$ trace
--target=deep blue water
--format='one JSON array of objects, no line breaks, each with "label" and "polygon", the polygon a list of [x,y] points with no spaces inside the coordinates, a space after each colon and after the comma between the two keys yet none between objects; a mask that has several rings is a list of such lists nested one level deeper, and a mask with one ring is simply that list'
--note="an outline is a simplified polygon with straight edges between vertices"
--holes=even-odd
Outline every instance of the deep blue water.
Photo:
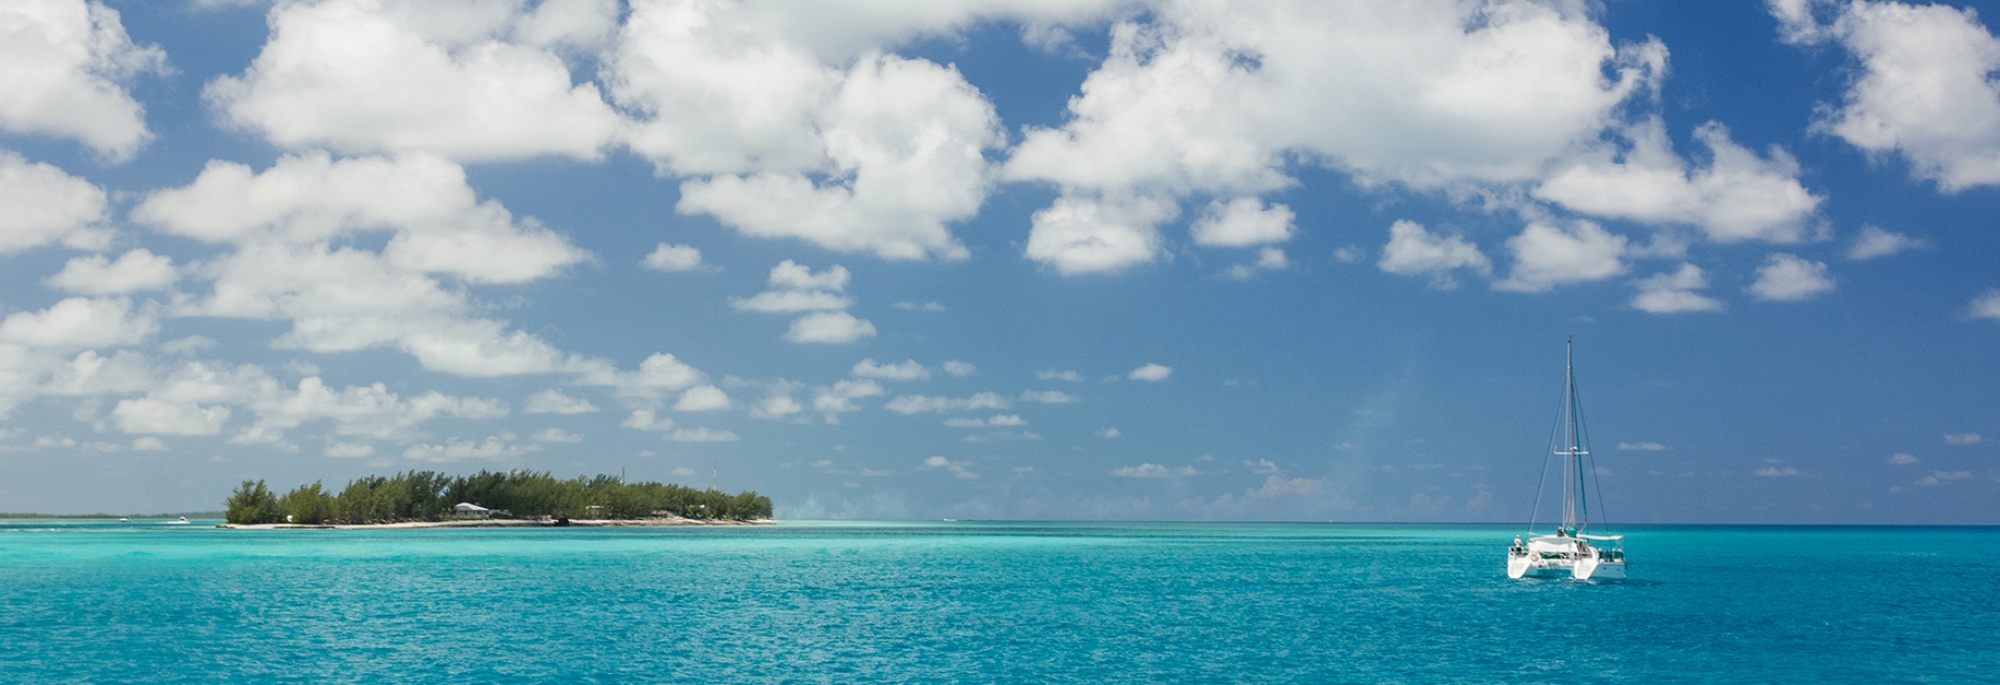
[{"label": "deep blue water", "polygon": [[201,526],[0,521],[0,681],[128,683],[312,682],[583,683],[829,682],[834,683],[1530,683],[2000,682],[2000,528],[1658,527],[1626,530],[1633,580],[1614,583],[1508,580],[1503,565],[1513,528],[1318,524],[804,523],[754,528],[347,531],[230,531]]}]

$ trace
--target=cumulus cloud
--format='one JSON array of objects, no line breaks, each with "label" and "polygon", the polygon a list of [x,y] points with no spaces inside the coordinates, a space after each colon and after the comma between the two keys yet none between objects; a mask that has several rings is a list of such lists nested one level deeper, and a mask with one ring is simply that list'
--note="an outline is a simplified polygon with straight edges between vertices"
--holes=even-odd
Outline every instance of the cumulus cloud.
[{"label": "cumulus cloud", "polygon": [[[838,381],[832,385],[816,389],[813,396],[813,409],[821,414],[827,424],[839,424],[839,414],[857,412],[860,408],[855,400],[885,394],[885,390],[872,379]],[[767,400],[766,408],[773,403]]]},{"label": "cumulus cloud", "polygon": [[1663,444],[1651,441],[1633,443],[1623,442],[1617,443],[1617,449],[1629,451],[1661,451],[1667,449]]},{"label": "cumulus cloud", "polygon": [[1407,276],[1429,276],[1433,288],[1450,289],[1458,286],[1452,272],[1462,268],[1482,276],[1490,274],[1491,266],[1487,258],[1476,246],[1457,235],[1434,235],[1416,222],[1400,220],[1393,223],[1390,230],[1390,238],[1377,265],[1382,271]]},{"label": "cumulus cloud", "polygon": [[100,254],[70,259],[62,270],[45,281],[49,286],[86,295],[111,295],[165,289],[179,277],[170,259],[141,248],[129,251],[113,261]]},{"label": "cumulus cloud", "polygon": [[977,373],[977,367],[971,363],[959,360],[946,360],[940,367],[948,374],[955,377],[966,377]]},{"label": "cumulus cloud", "polygon": [[[81,249],[97,249],[108,243],[112,234],[102,226],[108,217],[107,198],[105,191],[83,179],[72,176],[52,165],[28,161],[13,151],[0,148],[0,256],[48,244],[58,244]],[[5,80],[0,78],[0,91],[5,91]]]},{"label": "cumulus cloud", "polygon": [[1626,251],[1627,238],[1606,231],[1594,222],[1576,220],[1568,229],[1537,221],[1530,223],[1521,233],[1505,242],[1515,260],[1509,278],[1494,284],[1495,289],[1525,292],[1543,292],[1562,284],[1606,279],[1624,273],[1627,268],[1622,258]]},{"label": "cumulus cloud", "polygon": [[414,444],[405,449],[403,456],[408,459],[437,463],[458,461],[475,458],[482,459],[503,459],[514,458],[544,449],[541,445],[515,442],[512,435],[487,436],[482,442],[468,439],[452,438],[441,444]]},{"label": "cumulus cloud", "polygon": [[588,47],[602,41],[617,18],[616,2],[543,2],[535,12],[527,12],[525,3],[390,3],[377,0],[330,0],[316,3],[281,3],[269,12],[269,42],[241,76],[221,76],[207,85],[204,94],[227,124],[259,133],[279,147],[294,149],[324,148],[351,154],[428,152],[463,161],[494,161],[554,154],[593,160],[623,126],[594,83],[576,83],[555,48],[565,43]]},{"label": "cumulus cloud", "polygon": [[1080,398],[1061,391],[1040,391],[1031,390],[1022,392],[1020,400],[1048,404],[1064,404],[1080,402]]},{"label": "cumulus cloud", "polygon": [[573,398],[558,390],[547,389],[530,396],[522,407],[523,414],[555,414],[568,415],[597,412],[599,408],[585,399]]},{"label": "cumulus cloud", "polygon": [[786,340],[797,343],[844,344],[875,337],[877,332],[872,323],[843,311],[810,313],[794,321],[785,335]]},{"label": "cumulus cloud", "polygon": [[1919,459],[1913,455],[1906,453],[1895,453],[1887,460],[1889,464],[1904,465],[1919,463]]},{"label": "cumulus cloud", "polygon": [[[479,202],[458,164],[424,154],[337,160],[316,152],[283,157],[261,174],[239,164],[213,160],[189,186],[153,191],[131,212],[134,219],[168,233],[233,246],[234,250],[206,262],[193,276],[214,283],[211,291],[177,303],[178,314],[293,322],[292,330],[274,342],[278,346],[332,353],[392,345],[414,356],[428,369],[467,376],[596,371],[607,363],[569,356],[535,336],[508,327],[505,321],[470,317],[474,309],[465,290],[446,287],[438,277],[450,277],[470,284],[517,283],[544,278],[589,256],[565,238],[529,219],[517,219],[495,201]],[[389,235],[380,252],[347,244],[351,238],[382,231]]]},{"label": "cumulus cloud", "polygon": [[1709,149],[1709,164],[1692,169],[1672,150],[1661,119],[1655,116],[1618,131],[1631,145],[1621,151],[1606,143],[1582,155],[1536,185],[1532,195],[1582,213],[1659,224],[1684,224],[1698,227],[1712,240],[1726,243],[1753,240],[1780,243],[1797,242],[1809,236],[1810,221],[1823,199],[1813,195],[1798,182],[1799,168],[1791,156],[1775,146],[1761,159],[1753,152],[1735,144],[1722,124],[1711,121],[1695,129],[1694,137]]},{"label": "cumulus cloud", "polygon": [[648,254],[641,263],[648,268],[660,271],[685,271],[699,269],[702,265],[701,253],[697,248],[685,245],[671,245],[664,243],[659,243],[654,251]]},{"label": "cumulus cloud", "polygon": [[1929,246],[1926,241],[1903,234],[1891,232],[1872,225],[1865,225],[1847,252],[1848,259],[1856,261],[1868,260],[1891,255],[1912,249],[1919,249]]},{"label": "cumulus cloud", "polygon": [[114,407],[112,414],[122,432],[129,433],[169,434],[176,435],[216,435],[232,413],[229,408],[221,406],[204,407],[193,403],[171,403],[148,397],[122,400]]},{"label": "cumulus cloud", "polygon": [[121,23],[120,14],[100,3],[77,0],[12,0],[0,5],[0,129],[27,134],[46,134],[76,139],[111,161],[127,160],[152,136],[145,125],[143,108],[123,85],[139,73],[167,73],[166,55],[158,46],[133,44]]},{"label": "cumulus cloud", "polygon": [[955,477],[963,479],[976,479],[980,477],[968,469],[970,463],[966,461],[957,461],[948,459],[942,456],[931,456],[921,462],[919,468],[928,469],[943,468],[954,474]]},{"label": "cumulus cloud", "polygon": [[1769,466],[1755,470],[1754,475],[1760,477],[1778,477],[1797,476],[1802,474],[1797,468],[1786,466]]},{"label": "cumulus cloud", "polygon": [[1110,54],[1070,101],[1068,122],[1056,129],[1030,128],[1004,169],[1007,179],[1050,182],[1062,191],[1055,203],[1035,216],[1026,255],[1066,274],[1113,271],[1152,260],[1157,252],[1156,225],[1177,215],[1179,198],[1197,193],[1250,198],[1294,183],[1284,170],[1288,160],[1303,158],[1348,173],[1365,186],[1396,182],[1425,190],[1463,184],[1525,182],[1580,143],[1598,138],[1619,105],[1635,94],[1651,92],[1664,69],[1665,47],[1653,40],[1618,48],[1579,4],[1493,1],[1471,9],[1443,0],[1387,5],[1279,1],[1247,7],[1217,3],[1167,3],[1140,20],[1114,25]]},{"label": "cumulus cloud", "polygon": [[1834,280],[1827,274],[1827,264],[1807,260],[1790,254],[1779,253],[1771,255],[1757,271],[1757,280],[1746,290],[1761,300],[1772,301],[1797,301],[1811,299],[1835,289]]},{"label": "cumulus cloud", "polygon": [[1978,433],[1966,432],[1967,433],[1945,434],[1943,437],[1947,443],[1955,445],[1963,445],[1978,444],[1986,441],[1985,437]]},{"label": "cumulus cloud", "polygon": [[696,412],[720,411],[729,409],[732,405],[730,398],[722,389],[712,385],[703,385],[689,388],[683,392],[674,406],[674,411]]},{"label": "cumulus cloud", "polygon": [[1080,382],[1083,378],[1081,374],[1073,370],[1058,370],[1051,369],[1047,370],[1038,371],[1035,376],[1037,380],[1049,381],[1052,380],[1057,381]]},{"label": "cumulus cloud", "polygon": [[1968,469],[1958,471],[1935,471],[1930,475],[1916,481],[1916,485],[1927,486],[1935,486],[1945,484],[1954,481],[1970,479],[1973,475]]},{"label": "cumulus cloud", "polygon": [[531,438],[534,442],[543,443],[580,443],[584,440],[583,436],[560,429],[551,427],[536,431]]},{"label": "cumulus cloud", "polygon": [[158,331],[157,315],[148,306],[136,309],[127,298],[100,298],[70,297],[40,311],[17,312],[0,321],[0,343],[12,343],[31,347],[59,349],[118,347],[136,345]]},{"label": "cumulus cloud", "polygon": [[1831,134],[1872,155],[1897,155],[1909,163],[1912,177],[1936,182],[1945,193],[2000,183],[2000,87],[1989,76],[2000,67],[2000,43],[1979,20],[1975,11],[1942,5],[1860,1],[1838,3],[1827,0],[1772,0],[1769,4],[1785,40],[1797,44],[1835,43],[1858,61],[1858,73],[1848,81],[1840,106],[1823,109],[1813,125],[1815,131]]},{"label": "cumulus cloud", "polygon": [[851,373],[855,377],[902,381],[925,380],[931,377],[930,371],[922,365],[909,359],[899,363],[879,364],[872,359],[863,359],[852,368]]},{"label": "cumulus cloud", "polygon": [[1192,238],[1197,245],[1222,247],[1245,247],[1290,240],[1296,230],[1293,224],[1294,214],[1286,205],[1276,204],[1266,207],[1261,199],[1254,197],[1238,197],[1225,202],[1219,199],[1212,201],[1191,229]]},{"label": "cumulus cloud", "polygon": [[732,432],[724,430],[713,430],[706,427],[697,427],[693,428],[677,428],[667,433],[663,438],[676,442],[732,442],[740,440],[739,436]]},{"label": "cumulus cloud", "polygon": [[1162,381],[1168,379],[1173,368],[1154,363],[1149,363],[1131,371],[1127,377],[1132,380],[1155,381]]},{"label": "cumulus cloud", "polygon": [[1713,312],[1723,311],[1723,304],[1720,300],[1700,294],[1698,291],[1707,287],[1707,280],[1702,270],[1693,264],[1684,263],[1676,272],[1659,274],[1635,281],[1634,285],[1639,291],[1630,304],[1633,308],[1651,313],[1660,314],[1708,311]]},{"label": "cumulus cloud", "polygon": [[2000,321],[2000,289],[1989,289],[1972,300],[1968,310],[1968,315],[1973,318],[1982,318]]},{"label": "cumulus cloud", "polygon": [[1110,471],[1111,475],[1128,478],[1163,478],[1171,476],[1187,476],[1196,475],[1197,471],[1191,466],[1186,466],[1175,468],[1149,462],[1145,462],[1139,465],[1116,468]]},{"label": "cumulus cloud", "polygon": [[984,392],[965,398],[956,398],[937,396],[910,395],[900,396],[890,401],[884,408],[903,414],[938,413],[987,409],[1006,409],[1009,405],[1005,399],[994,393]]}]

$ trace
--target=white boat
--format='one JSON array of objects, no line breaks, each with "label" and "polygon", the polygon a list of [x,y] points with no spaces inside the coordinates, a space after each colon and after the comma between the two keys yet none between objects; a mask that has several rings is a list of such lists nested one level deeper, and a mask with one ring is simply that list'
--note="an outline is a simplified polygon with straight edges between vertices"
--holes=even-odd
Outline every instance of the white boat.
[{"label": "white boat", "polygon": [[1563,498],[1563,519],[1552,534],[1538,534],[1534,532],[1543,489],[1539,489],[1527,533],[1516,537],[1508,552],[1508,577],[1515,578],[1623,579],[1627,575],[1622,535],[1592,534],[1590,505],[1594,495],[1595,471],[1590,465],[1587,435],[1580,411],[1580,398],[1574,377],[1573,356],[1566,342],[1566,373],[1564,396],[1545,460],[1542,482],[1546,486],[1551,464],[1557,456],[1562,458]]}]

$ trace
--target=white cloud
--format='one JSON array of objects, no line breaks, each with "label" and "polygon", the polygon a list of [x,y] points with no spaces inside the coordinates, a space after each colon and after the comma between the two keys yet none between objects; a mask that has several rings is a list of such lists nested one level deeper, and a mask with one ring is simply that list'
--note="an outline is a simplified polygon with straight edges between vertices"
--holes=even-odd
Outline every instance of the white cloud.
[{"label": "white cloud", "polygon": [[212,160],[194,182],[186,187],[153,191],[132,213],[134,219],[178,235],[211,242],[250,244],[278,241],[306,245],[368,231],[389,230],[394,234],[380,254],[388,263],[412,273],[442,273],[477,283],[515,283],[539,279],[588,257],[565,238],[529,219],[518,221],[496,201],[478,202],[461,166],[424,154],[335,160],[321,151],[281,157],[271,168],[259,174],[242,164]]},{"label": "white cloud", "polygon": [[801,412],[804,408],[802,404],[788,394],[772,394],[751,409],[751,415],[761,418],[780,418]]},{"label": "white cloud", "polygon": [[1177,215],[1179,211],[1171,202],[1149,197],[1075,197],[1065,194],[1049,207],[1035,212],[1025,254],[1028,258],[1054,267],[1062,275],[1115,272],[1143,263],[1151,262],[1161,250],[1156,225]]},{"label": "white cloud", "polygon": [[929,379],[931,375],[930,371],[922,365],[912,360],[907,359],[902,363],[878,364],[872,358],[862,360],[853,367],[851,372],[854,377],[877,378],[888,380],[905,381]]},{"label": "white cloud", "polygon": [[697,269],[703,265],[700,251],[694,247],[686,245],[671,245],[660,242],[654,250],[641,263],[648,268],[661,271],[685,271]]},{"label": "white cloud", "polygon": [[[214,340],[198,334],[194,334],[159,344],[159,349],[162,353],[183,356],[190,356],[202,350],[214,347],[218,343]],[[306,375],[316,375],[318,371],[315,366],[312,371]]]},{"label": "white cloud", "polygon": [[2000,321],[2000,289],[1989,289],[1972,300],[1969,307],[1968,315],[1973,318],[1984,318]]},{"label": "white cloud", "polygon": [[1263,201],[1255,197],[1238,197],[1225,202],[1219,199],[1212,201],[1191,228],[1192,238],[1197,245],[1226,247],[1245,247],[1291,240],[1296,230],[1293,222],[1295,215],[1286,205],[1276,204],[1266,207]]},{"label": "white cloud", "polygon": [[1286,255],[1282,249],[1274,247],[1263,247],[1258,250],[1258,261],[1251,263],[1233,265],[1223,273],[1231,278],[1238,280],[1247,280],[1264,271],[1275,271],[1289,268],[1290,264]]},{"label": "white cloud", "polygon": [[886,404],[885,408],[902,414],[937,413],[986,409],[1005,409],[1009,406],[1006,400],[995,393],[983,392],[964,398],[954,398],[935,396],[909,395],[899,396]]},{"label": "white cloud", "polygon": [[330,441],[323,451],[324,456],[335,458],[364,458],[372,456],[377,452],[373,445],[362,443],[354,443]]},{"label": "white cloud", "polygon": [[678,424],[670,417],[657,416],[653,410],[645,409],[636,409],[620,425],[624,427],[639,430],[668,431],[672,429]]},{"label": "white cloud", "polygon": [[712,430],[706,427],[697,427],[693,428],[677,428],[666,434],[665,439],[677,442],[731,442],[740,440],[740,437],[732,432]]},{"label": "white cloud", "polygon": [[729,409],[732,405],[728,396],[722,389],[712,385],[703,385],[690,388],[684,391],[674,407],[674,411],[693,412],[720,411]]},{"label": "white cloud", "polygon": [[[970,254],[945,225],[975,215],[989,190],[983,151],[1003,141],[992,106],[954,68],[879,54],[864,59],[840,79],[814,114],[824,162],[795,172],[766,171],[746,176],[722,175],[683,182],[678,212],[707,213],[751,236],[801,238],[836,251],[872,253],[886,259],[966,259]],[[834,178],[818,182],[800,171],[825,171]]]},{"label": "white cloud", "polygon": [[1942,471],[1935,471],[1930,475],[1916,481],[1916,485],[1933,486],[1944,484],[1953,481],[1970,479],[1973,475],[1968,469],[1954,472]]},{"label": "white cloud", "polygon": [[1945,193],[2000,183],[2000,86],[1989,77],[2000,65],[2000,44],[1980,22],[1975,11],[1942,5],[1860,1],[1839,3],[1830,23],[1821,21],[1825,0],[1785,0],[1769,4],[1780,21],[1782,37],[1788,42],[1806,44],[1834,41],[1859,60],[1859,73],[1848,79],[1841,106],[1824,108],[1812,126],[1815,131],[1831,134],[1872,155],[1897,154],[1909,162],[1912,177],[1935,181]]},{"label": "white cloud", "polygon": [[1098,431],[1094,434],[1098,437],[1107,439],[1121,437],[1121,432],[1115,427],[1108,427]]},{"label": "white cloud", "polygon": [[541,12],[521,14],[522,3],[388,3],[377,0],[331,0],[317,3],[282,3],[269,12],[270,39],[242,76],[222,76],[208,84],[204,95],[227,124],[257,132],[278,146],[291,149],[326,148],[350,154],[428,152],[464,161],[494,161],[556,154],[594,160],[624,125],[593,83],[573,83],[572,74],[548,43],[588,37],[553,29],[566,19],[570,24],[600,22],[605,34],[617,15],[615,2],[542,3]]},{"label": "white cloud", "polygon": [[334,422],[332,434],[388,440],[408,440],[422,437],[420,425],[440,416],[483,421],[508,416],[508,406],[496,399],[446,395],[435,390],[405,398],[380,383],[335,389],[316,376],[300,379],[295,390],[287,390],[257,367],[249,365],[228,369],[197,362],[178,370],[151,394],[169,401],[206,401],[245,404],[259,416],[253,428],[266,431],[287,429],[325,419]]},{"label": "white cloud", "polygon": [[1537,221],[1530,223],[1521,233],[1505,242],[1514,257],[1514,266],[1508,278],[1494,284],[1495,289],[1525,292],[1543,292],[1561,284],[1605,279],[1625,273],[1627,266],[1620,260],[1626,251],[1627,239],[1606,231],[1593,222],[1576,220],[1568,230]]},{"label": "white cloud", "polygon": [[948,427],[976,428],[983,427],[1014,427],[1027,425],[1026,421],[1017,415],[1007,415],[1003,414],[984,419],[978,418],[953,418],[945,421],[944,425]]},{"label": "white cloud", "polygon": [[826,423],[837,424],[839,415],[843,413],[852,413],[860,409],[855,400],[884,394],[885,390],[872,379],[838,381],[831,386],[816,389],[813,400],[813,409],[822,414]]},{"label": "white cloud", "polygon": [[583,443],[583,436],[569,432],[559,428],[550,427],[536,431],[531,438],[534,442],[543,443]]},{"label": "white cloud", "polygon": [[1163,465],[1146,462],[1136,466],[1120,467],[1110,471],[1111,475],[1129,478],[1163,478],[1171,476],[1186,476],[1197,475],[1196,470],[1190,466],[1175,468],[1168,467]]},{"label": "white cloud", "polygon": [[152,436],[145,436],[133,440],[130,448],[134,451],[165,451],[169,449],[168,445],[160,438]]},{"label": "white cloud", "polygon": [[955,377],[966,377],[977,373],[977,367],[971,363],[959,360],[948,360],[942,363],[941,368],[948,374]]},{"label": "white cloud", "polygon": [[1771,255],[1757,271],[1757,280],[1746,290],[1761,300],[1772,301],[1797,301],[1811,299],[1835,289],[1834,281],[1827,273],[1827,265],[1821,262],[1813,262],[1790,254],[1778,253]]},{"label": "white cloud", "polygon": [[1895,453],[1888,459],[1888,463],[1900,465],[1905,465],[1919,463],[1919,459],[1913,455],[1906,453]]},{"label": "white cloud", "polygon": [[934,301],[930,301],[919,304],[914,302],[906,301],[901,301],[893,304],[892,306],[897,309],[912,311],[939,312],[947,311],[945,305]]},{"label": "white cloud", "polygon": [[114,347],[136,345],[158,331],[157,315],[148,307],[135,311],[129,299],[71,297],[60,301],[46,309],[35,312],[17,312],[0,321],[0,342],[51,349]]},{"label": "white cloud", "polygon": [[1060,371],[1051,369],[1047,370],[1038,371],[1035,376],[1037,380],[1050,381],[1052,380],[1057,381],[1080,382],[1083,378],[1081,374],[1073,370],[1064,370]]},{"label": "white cloud", "polygon": [[1052,404],[1064,404],[1080,402],[1080,398],[1061,391],[1050,390],[1046,391],[1029,390],[1022,393],[1020,399],[1024,401]]},{"label": "white cloud", "polygon": [[1155,381],[1165,381],[1170,375],[1173,368],[1154,363],[1149,363],[1135,369],[1128,374],[1127,378],[1132,380]]},{"label": "white cloud", "polygon": [[1292,495],[1310,495],[1322,491],[1327,483],[1326,479],[1287,478],[1281,474],[1270,474],[1262,486],[1253,490],[1246,491],[1246,498],[1268,498]]},{"label": "white cloud", "polygon": [[176,435],[216,435],[232,413],[229,408],[222,406],[203,407],[192,403],[171,403],[147,397],[143,398],[120,400],[111,412],[122,432],[129,433],[169,434]]},{"label": "white cloud", "polygon": [[1928,246],[1926,241],[1903,234],[1891,232],[1872,225],[1864,225],[1847,253],[1849,260],[1859,261],[1892,255],[1906,250],[1923,248]]},{"label": "white cloud", "polygon": [[404,451],[403,456],[409,459],[431,462],[452,462],[470,458],[489,459],[504,459],[517,457],[544,449],[540,444],[522,444],[514,441],[511,436],[489,436],[482,441],[453,438],[442,444],[413,444]]},{"label": "white cloud", "polygon": [[811,311],[842,310],[853,305],[852,299],[836,293],[818,290],[786,290],[764,292],[747,299],[732,299],[730,305],[740,311],[752,311],[766,313],[786,313]]},{"label": "white cloud", "polygon": [[1764,477],[1775,477],[1798,476],[1801,472],[1793,467],[1786,466],[1782,467],[1776,466],[1769,466],[1758,469],[1754,473],[1755,476]]},{"label": "white cloud", "polygon": [[141,248],[126,252],[114,262],[102,255],[71,258],[62,270],[45,281],[50,286],[67,291],[90,295],[128,294],[134,292],[166,289],[179,277],[170,259]]},{"label": "white cloud", "polygon": [[597,412],[599,408],[585,399],[573,398],[555,389],[547,389],[530,396],[525,403],[522,411],[526,414],[557,414],[568,415]]},{"label": "white cloud", "polygon": [[1276,464],[1266,459],[1259,459],[1253,462],[1249,460],[1244,461],[1245,465],[1251,473],[1262,474],[1274,474],[1283,471]]},{"label": "white cloud", "polygon": [[1702,270],[1693,264],[1683,263],[1676,272],[1658,274],[1633,282],[1639,291],[1630,304],[1633,308],[1651,313],[1660,314],[1708,311],[1713,312],[1723,311],[1723,304],[1720,300],[1695,292],[1708,286],[1707,280]]},{"label": "white cloud", "polygon": [[1420,223],[1398,219],[1390,228],[1390,238],[1377,265],[1382,271],[1407,276],[1429,275],[1433,288],[1451,289],[1457,286],[1452,271],[1462,268],[1482,276],[1490,274],[1491,264],[1487,258],[1476,246],[1457,235],[1435,235],[1427,231]]},{"label": "white cloud", "polygon": [[859,319],[844,311],[833,311],[808,314],[794,321],[785,335],[785,339],[793,343],[844,344],[875,337],[877,332],[872,323],[864,319]]},{"label": "white cloud", "polygon": [[931,456],[921,462],[919,468],[927,469],[934,468],[943,468],[953,473],[957,478],[966,479],[978,479],[978,475],[968,470],[969,462],[965,461],[954,461],[941,456]]},{"label": "white cloud", "polygon": [[1668,449],[1663,444],[1656,442],[1639,442],[1635,443],[1621,442],[1617,444],[1617,449],[1628,451],[1660,451]]},{"label": "white cloud", "polygon": [[[52,165],[28,161],[11,150],[0,148],[0,256],[43,245],[59,243],[72,248],[97,249],[109,243],[111,233],[102,227],[108,217],[107,196],[104,190],[81,178],[75,177]],[[7,90],[5,78],[0,78],[0,94]]]},{"label": "white cloud", "polygon": [[76,0],[11,0],[0,4],[0,129],[26,134],[47,134],[77,139],[111,161],[126,161],[151,137],[144,120],[144,109],[121,84],[141,73],[167,73],[166,54],[154,45],[134,45],[123,27],[118,12],[99,3]]},{"label": "white cloud", "polygon": [[1966,433],[1946,434],[1943,437],[1947,443],[1955,445],[1963,445],[1978,444],[1986,441],[1986,438],[1980,434],[1971,432]]},{"label": "white cloud", "polygon": [[1799,166],[1792,157],[1773,145],[1765,159],[1731,141],[1727,128],[1713,120],[1697,128],[1693,136],[1710,150],[1709,164],[1692,170],[1672,149],[1661,118],[1654,116],[1618,131],[1632,145],[1622,151],[1607,143],[1596,147],[1542,181],[1533,191],[1534,196],[1586,214],[1658,224],[1677,223],[1697,226],[1712,240],[1726,243],[1753,240],[1781,243],[1797,242],[1807,237],[1810,219],[1823,199],[1813,195],[1798,182]]},{"label": "white cloud", "polygon": [[[1427,189],[1470,183],[1514,183],[1535,179],[1550,161],[1600,134],[1620,104],[1637,94],[1651,92],[1664,70],[1665,48],[1656,39],[1617,49],[1580,3],[1490,2],[1471,8],[1444,0],[1389,5],[1311,2],[1264,3],[1251,7],[1222,3],[1169,3],[1153,8],[1146,20],[1114,25],[1111,53],[1070,101],[1068,121],[1059,129],[1030,129],[1004,169],[1009,179],[1047,181],[1062,189],[1062,197],[1036,217],[1027,255],[1066,274],[1113,270],[1151,260],[1156,251],[1155,225],[1176,215],[1177,198],[1201,192],[1248,198],[1292,184],[1284,169],[1289,160],[1304,159],[1347,172],[1365,187],[1391,181]],[[1134,197],[1148,198],[1139,212],[1125,199]]]},{"label": "white cloud", "polygon": [[143,392],[152,388],[156,381],[154,371],[144,355],[128,350],[119,350],[108,358],[92,350],[84,350],[65,362],[59,363],[47,370],[48,380],[39,392],[54,395],[78,396],[119,395]]}]

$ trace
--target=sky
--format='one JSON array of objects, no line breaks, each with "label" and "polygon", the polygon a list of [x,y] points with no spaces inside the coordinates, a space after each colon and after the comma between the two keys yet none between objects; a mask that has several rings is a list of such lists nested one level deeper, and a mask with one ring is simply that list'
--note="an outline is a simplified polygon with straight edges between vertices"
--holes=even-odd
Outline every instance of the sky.
[{"label": "sky", "polygon": [[215,510],[238,481],[263,478],[275,489],[409,470],[599,473],[770,495],[781,519],[1051,519],[1518,522],[1531,517],[1564,378],[1565,341],[1572,339],[1604,523],[2000,524],[2000,48],[2000,6],[1853,1],[1452,0],[1215,2],[1198,0],[279,0],[9,0],[0,19],[0,511],[63,513]]}]

